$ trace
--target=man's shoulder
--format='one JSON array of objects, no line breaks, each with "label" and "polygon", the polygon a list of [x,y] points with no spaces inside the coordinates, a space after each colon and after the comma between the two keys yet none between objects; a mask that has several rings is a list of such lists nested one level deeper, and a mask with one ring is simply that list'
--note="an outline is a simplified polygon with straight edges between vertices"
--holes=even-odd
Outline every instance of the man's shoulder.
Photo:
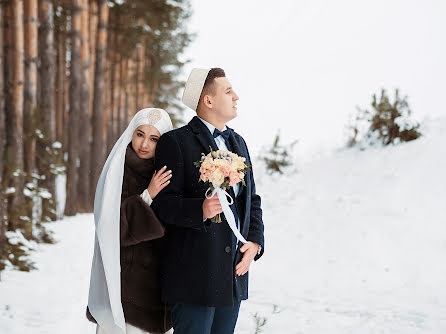
[{"label": "man's shoulder", "polygon": [[160,139],[164,137],[165,138],[167,139],[168,138],[176,139],[184,136],[189,134],[191,131],[190,127],[186,124],[186,125],[180,127],[169,131],[163,134],[160,138]]},{"label": "man's shoulder", "polygon": [[240,140],[244,140],[242,136],[233,129],[231,128],[232,131],[235,137]]}]

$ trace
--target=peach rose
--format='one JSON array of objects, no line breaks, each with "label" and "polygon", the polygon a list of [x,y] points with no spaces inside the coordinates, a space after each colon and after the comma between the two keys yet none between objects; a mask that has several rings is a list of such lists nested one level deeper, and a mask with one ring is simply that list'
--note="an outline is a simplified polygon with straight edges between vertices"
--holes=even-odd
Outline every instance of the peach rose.
[{"label": "peach rose", "polygon": [[230,180],[230,186],[233,186],[239,182],[239,173],[235,172],[230,172],[229,178]]}]

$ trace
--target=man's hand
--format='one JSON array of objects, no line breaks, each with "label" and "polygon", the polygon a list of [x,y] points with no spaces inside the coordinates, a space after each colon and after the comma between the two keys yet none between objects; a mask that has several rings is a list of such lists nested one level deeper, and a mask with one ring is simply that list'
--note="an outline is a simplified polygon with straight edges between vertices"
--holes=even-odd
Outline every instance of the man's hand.
[{"label": "man's hand", "polygon": [[211,199],[206,198],[203,203],[203,217],[207,219],[213,218],[215,216],[223,211],[217,195],[214,195]]},{"label": "man's hand", "polygon": [[248,241],[247,243],[243,245],[240,249],[240,252],[244,253],[242,260],[237,264],[236,269],[236,273],[239,277],[247,273],[252,262],[254,258],[257,254],[259,247],[260,246],[256,243]]}]

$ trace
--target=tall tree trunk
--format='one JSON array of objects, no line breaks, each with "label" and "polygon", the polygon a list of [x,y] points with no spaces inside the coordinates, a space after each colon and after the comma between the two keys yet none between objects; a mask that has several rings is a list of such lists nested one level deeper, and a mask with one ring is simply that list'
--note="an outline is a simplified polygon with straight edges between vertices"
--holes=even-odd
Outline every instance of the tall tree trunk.
[{"label": "tall tree trunk", "polygon": [[[102,124],[101,129],[102,127],[102,140],[104,147],[103,151],[104,153],[104,158],[108,153],[108,136],[111,116],[110,103],[111,90],[110,85],[111,76],[110,67],[110,61],[109,48],[106,48],[106,51],[104,67],[104,76],[103,101],[102,105],[103,111]],[[111,34],[107,33],[106,45],[110,45],[110,35]]]},{"label": "tall tree trunk", "polygon": [[136,67],[136,50],[133,55],[129,60],[129,71],[128,69],[129,74],[128,81],[129,79],[128,88],[129,88],[128,95],[128,116],[127,114],[128,119],[131,119],[136,112],[136,90],[137,92],[136,85],[136,80],[137,76]]},{"label": "tall tree trunk", "polygon": [[[4,192],[3,179],[5,147],[6,136],[5,135],[6,130],[5,125],[5,112],[4,79],[4,62],[3,35],[4,13],[3,4],[0,4],[0,273],[4,268],[4,261],[6,258],[6,239],[5,235],[6,223],[4,219],[5,212],[4,211]],[[0,279],[1,282],[1,276]]]},{"label": "tall tree trunk", "polygon": [[67,35],[66,31],[67,17],[65,6],[60,6],[58,1],[56,1],[60,7],[61,14],[60,15],[59,24],[55,25],[55,47],[57,51],[56,60],[56,81],[55,90],[56,128],[56,140],[66,145],[63,137],[64,129],[64,118],[66,102],[64,99],[65,93],[66,72],[66,43]]},{"label": "tall tree trunk", "polygon": [[150,58],[147,45],[147,41],[144,41],[144,46],[145,44],[144,51],[144,69],[143,73],[144,77],[143,88],[143,100],[144,106],[150,107],[149,106],[149,102],[148,81],[148,73],[150,73],[151,69],[152,62]]},{"label": "tall tree trunk", "polygon": [[[107,1],[103,0],[98,0],[98,26],[96,42],[96,56],[94,90],[93,107],[92,130],[93,141],[92,144],[92,156],[91,160],[92,168],[91,186],[95,189],[104,161],[104,148],[102,122],[103,115],[104,77],[105,58],[106,54],[107,28],[109,10]],[[91,197],[93,200],[94,194],[92,191]]]},{"label": "tall tree trunk", "polygon": [[143,44],[141,44],[137,49],[137,60],[136,87],[137,91],[136,98],[136,111],[137,111],[148,106],[144,104],[144,91],[145,93],[144,84],[144,63],[145,65],[144,58],[144,49],[145,49]]},{"label": "tall tree trunk", "polygon": [[114,57],[114,65],[113,88],[112,86],[113,92],[113,112],[114,116],[113,139],[113,143],[112,147],[117,140],[120,136],[119,130],[119,123],[120,119],[119,117],[120,95],[120,88],[119,84],[120,80],[120,58],[118,53],[116,49],[113,51]]},{"label": "tall tree trunk", "polygon": [[81,64],[80,60],[81,42],[80,38],[81,22],[81,10],[82,0],[71,0],[71,29],[70,33],[71,45],[70,87],[69,97],[70,103],[68,131],[69,129],[68,147],[67,182],[65,215],[70,216],[75,215],[77,211],[77,194],[78,170],[77,166],[79,157],[79,128],[81,113],[80,107],[81,91]]},{"label": "tall tree trunk", "polygon": [[[64,152],[68,154],[69,136],[69,127],[70,93],[70,78],[67,72],[69,66],[67,58],[67,54],[69,53],[69,44],[71,41],[69,34],[69,24],[68,19],[64,23],[64,35],[65,37],[63,43],[63,66],[64,72],[63,95],[63,134]],[[69,10],[67,7],[67,18],[69,15]],[[67,165],[67,160],[65,162]],[[71,52],[70,55],[71,58]]]},{"label": "tall tree trunk", "polygon": [[90,177],[91,172],[90,159],[90,114],[89,110],[90,104],[90,82],[89,69],[90,65],[89,56],[89,31],[88,27],[89,15],[88,0],[82,0],[81,23],[81,28],[80,32],[81,40],[81,51],[80,55],[81,63],[81,98],[80,109],[81,113],[80,118],[79,155],[80,164],[79,169],[78,194],[78,212],[91,212],[92,208],[91,196]]},{"label": "tall tree trunk", "polygon": [[56,53],[54,46],[54,9],[52,0],[39,0],[39,18],[40,22],[39,33],[40,83],[40,98],[39,109],[41,124],[42,136],[39,137],[38,144],[38,163],[39,173],[45,177],[41,181],[41,187],[47,190],[46,196],[42,196],[42,221],[51,221],[57,219],[55,185],[55,165],[57,161],[57,146],[53,146],[55,142],[56,134],[55,101]]},{"label": "tall tree trunk", "polygon": [[126,65],[127,61],[121,56],[120,55],[119,76],[120,77],[119,84],[119,96],[118,117],[118,133],[121,134],[124,130],[124,122],[125,122],[124,118],[125,118],[124,114],[125,98],[126,92],[125,90],[126,86],[125,81],[126,69]]},{"label": "tall tree trunk", "polygon": [[[37,117],[36,113],[37,103],[37,67],[38,45],[38,26],[37,21],[38,11],[37,0],[25,0],[24,5],[24,14],[25,42],[24,46],[25,56],[24,109],[23,111],[24,123],[23,127],[24,131],[24,145],[26,180],[27,183],[34,183],[33,175],[36,171],[36,138],[35,134]],[[26,215],[32,219],[33,205],[33,196],[29,196],[26,200],[27,211]],[[28,224],[24,234],[27,239],[32,239],[32,224]]]},{"label": "tall tree trunk", "polygon": [[[89,84],[90,90],[90,97],[92,97],[94,93],[95,68],[96,50],[96,43],[98,23],[98,7],[97,0],[90,0],[89,13],[90,11],[89,20],[89,43],[90,57],[89,55],[90,63],[90,80]],[[90,118],[92,117],[93,105],[93,98],[90,98]]]},{"label": "tall tree trunk", "polygon": [[107,155],[111,150],[114,143],[114,129],[116,121],[115,110],[115,101],[114,97],[115,89],[115,50],[111,47],[114,43],[116,34],[113,30],[109,30],[108,38],[108,42],[107,55],[109,85],[108,84],[109,93],[108,95],[109,99],[108,108],[109,116],[109,120],[106,124],[107,130]]},{"label": "tall tree trunk", "polygon": [[122,125],[121,132],[123,132],[124,131],[128,124],[129,118],[129,103],[131,75],[130,74],[130,59],[125,59],[123,65],[123,88],[122,111],[122,117],[121,122],[122,120],[121,127]]},{"label": "tall tree trunk", "polygon": [[28,221],[23,219],[24,215],[24,197],[23,193],[24,187],[23,122],[23,99],[24,77],[24,48],[23,25],[23,2],[19,0],[12,0],[10,3],[11,16],[10,37],[11,54],[10,63],[6,64],[6,68],[11,67],[11,108],[7,108],[6,116],[7,118],[7,138],[8,156],[7,163],[10,168],[10,172],[7,176],[10,180],[10,185],[14,190],[8,202],[9,229],[14,230],[25,227]]},{"label": "tall tree trunk", "polygon": [[24,130],[25,152],[25,170],[29,181],[31,174],[35,171],[36,147],[36,140],[34,135],[36,126],[37,88],[37,67],[38,45],[38,25],[37,20],[38,12],[37,8],[38,8],[37,0],[25,0],[24,4],[25,14],[24,18],[25,30],[25,75],[24,98]]}]

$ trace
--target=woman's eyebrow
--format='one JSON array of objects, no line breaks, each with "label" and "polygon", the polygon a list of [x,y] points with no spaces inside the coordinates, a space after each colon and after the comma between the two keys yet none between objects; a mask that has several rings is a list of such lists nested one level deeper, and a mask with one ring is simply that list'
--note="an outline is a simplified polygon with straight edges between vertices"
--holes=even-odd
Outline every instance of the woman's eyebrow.
[{"label": "woman's eyebrow", "polygon": [[144,131],[143,131],[139,129],[136,131],[143,133],[141,134],[145,134]]}]

